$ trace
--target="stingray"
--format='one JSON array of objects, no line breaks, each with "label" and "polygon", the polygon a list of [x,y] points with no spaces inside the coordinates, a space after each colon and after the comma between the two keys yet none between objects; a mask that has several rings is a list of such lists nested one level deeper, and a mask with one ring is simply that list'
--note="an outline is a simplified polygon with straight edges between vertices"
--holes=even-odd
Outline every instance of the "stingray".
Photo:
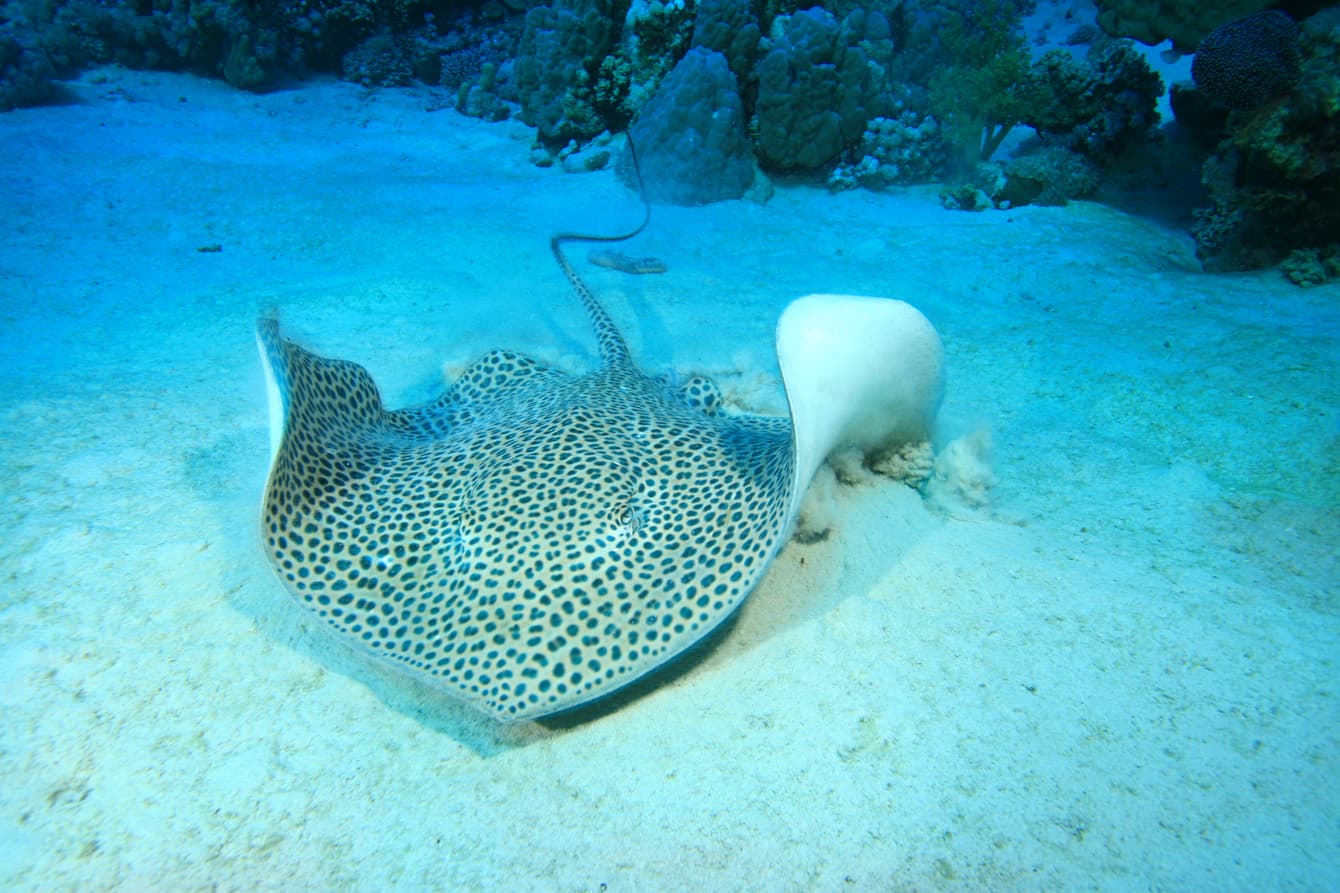
[{"label": "stingray", "polygon": [[593,701],[668,663],[724,622],[754,588],[785,541],[812,475],[832,449],[845,445],[866,449],[926,438],[940,398],[942,351],[936,331],[918,311],[902,301],[853,295],[809,295],[788,305],[775,338],[790,417],[766,417],[728,411],[713,383],[700,377],[673,382],[641,372],[617,326],[565,258],[562,245],[571,241],[619,242],[642,230],[620,236],[555,235],[550,249],[591,320],[600,363],[584,375],[569,375],[513,350],[491,349],[428,404],[388,411],[370,374],[356,363],[320,356],[283,337],[276,317],[262,317],[256,329],[270,392],[273,461],[263,500],[261,537],[269,559],[290,593],[340,638],[505,721],[538,718]]}]

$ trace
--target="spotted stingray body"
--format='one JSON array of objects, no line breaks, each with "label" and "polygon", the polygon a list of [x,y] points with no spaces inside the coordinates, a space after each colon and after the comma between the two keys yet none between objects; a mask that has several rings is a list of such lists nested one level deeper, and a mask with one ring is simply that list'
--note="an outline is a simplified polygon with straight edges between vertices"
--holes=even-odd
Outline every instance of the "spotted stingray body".
[{"label": "spotted stingray body", "polygon": [[790,420],[720,413],[715,389],[699,378],[675,389],[638,371],[616,327],[563,258],[556,238],[553,250],[593,318],[603,362],[588,375],[570,376],[517,353],[489,352],[429,405],[388,412],[367,370],[352,363],[320,357],[283,338],[274,319],[261,320],[258,337],[284,417],[263,504],[262,537],[273,566],[296,599],[341,636],[504,720],[530,718],[569,709],[616,689],[674,658],[728,618],[756,584],[784,537],[793,482],[793,441]]}]

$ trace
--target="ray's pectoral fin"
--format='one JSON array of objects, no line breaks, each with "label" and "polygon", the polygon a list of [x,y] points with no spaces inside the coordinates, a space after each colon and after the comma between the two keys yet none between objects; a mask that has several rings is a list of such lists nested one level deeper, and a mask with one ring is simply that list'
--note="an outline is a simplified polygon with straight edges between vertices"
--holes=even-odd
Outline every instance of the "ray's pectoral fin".
[{"label": "ray's pectoral fin", "polygon": [[915,308],[900,300],[845,294],[812,294],[791,302],[777,325],[776,346],[793,424],[794,461],[789,518],[795,518],[807,487],[827,455],[837,447],[854,447],[868,451],[928,439],[943,393],[943,346],[932,324]]},{"label": "ray's pectoral fin", "polygon": [[270,410],[272,461],[277,457],[282,446],[296,438],[304,449],[335,453],[363,443],[369,434],[384,427],[387,415],[379,392],[370,374],[360,365],[347,361],[320,357],[281,337],[277,318],[267,317],[260,320],[257,327],[257,337],[266,373]]},{"label": "ray's pectoral fin", "polygon": [[442,437],[463,426],[487,422],[492,408],[503,401],[566,377],[563,373],[553,369],[530,357],[513,351],[494,349],[473,363],[450,385],[440,398],[421,406],[386,412],[386,419],[390,428],[401,434],[425,438]]},{"label": "ray's pectoral fin", "polygon": [[710,416],[717,414],[723,405],[721,394],[715,383],[710,379],[703,376],[694,375],[673,386],[668,385],[668,391],[675,398],[689,407]]},{"label": "ray's pectoral fin", "polygon": [[489,403],[538,385],[542,386],[567,377],[564,373],[554,369],[526,355],[509,350],[495,349],[489,351],[469,367],[452,384],[447,397],[462,405]]}]

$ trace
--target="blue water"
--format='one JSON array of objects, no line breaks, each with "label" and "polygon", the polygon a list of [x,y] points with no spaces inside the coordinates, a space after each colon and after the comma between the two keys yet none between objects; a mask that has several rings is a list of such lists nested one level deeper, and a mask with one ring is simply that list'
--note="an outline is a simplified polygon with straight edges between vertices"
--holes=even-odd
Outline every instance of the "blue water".
[{"label": "blue water", "polygon": [[303,343],[368,365],[393,405],[420,401],[485,348],[516,347],[564,368],[588,368],[595,354],[584,316],[546,252],[552,230],[625,228],[641,211],[611,172],[575,175],[529,164],[527,128],[426,111],[415,94],[327,83],[256,97],[183,76],[108,71],[73,85],[80,102],[0,117],[0,160],[4,499],[0,759],[0,876],[6,889],[787,890],[1326,890],[1340,884],[1340,711],[1336,703],[1340,518],[1340,288],[1297,289],[1275,273],[1204,275],[1183,231],[1095,204],[969,215],[941,210],[932,190],[880,194],[782,186],[771,202],[660,209],[632,252],[665,259],[664,277],[584,270],[647,369],[712,375],[735,406],[779,411],[772,327],[790,298],[822,289],[899,297],[921,307],[945,339],[948,384],[935,447],[942,459],[938,500],[859,468],[820,478],[809,514],[826,536],[785,549],[733,625],[707,652],[613,708],[567,722],[501,726],[352,654],[308,622],[265,565],[256,522],[269,445],[263,383],[250,332],[257,314],[275,307]]}]

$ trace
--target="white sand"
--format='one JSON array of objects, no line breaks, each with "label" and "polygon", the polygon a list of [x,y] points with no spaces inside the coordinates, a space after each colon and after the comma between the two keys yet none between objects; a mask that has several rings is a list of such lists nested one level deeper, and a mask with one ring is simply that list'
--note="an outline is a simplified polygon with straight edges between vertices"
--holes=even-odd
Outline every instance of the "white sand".
[{"label": "white sand", "polygon": [[930,191],[898,196],[782,188],[771,203],[661,210],[630,252],[663,257],[670,273],[636,278],[585,267],[646,367],[712,371],[746,401],[780,408],[770,330],[788,299],[816,289],[890,295],[917,303],[943,333],[950,375],[938,447],[975,432],[995,445],[986,505],[948,500],[932,511],[918,493],[884,479],[822,489],[833,525],[826,541],[788,546],[717,647],[635,700],[580,724],[500,726],[370,664],[321,635],[272,576],[259,546],[256,520],[270,437],[252,322],[272,306],[309,347],[368,364],[393,405],[426,399],[444,367],[501,345],[571,366],[591,361],[590,330],[546,251],[551,230],[616,229],[639,219],[639,205],[608,173],[575,176],[528,165],[529,131],[426,110],[430,94],[326,84],[256,98],[186,77],[101,71],[73,86],[82,103],[0,116],[4,527],[0,636],[0,888],[7,890],[552,890],[556,891],[1323,890],[1340,884],[1340,723],[1336,664],[1340,626],[1340,287],[1298,290],[1276,274],[1203,275],[1184,232],[1093,204],[977,215],[941,211]]}]

